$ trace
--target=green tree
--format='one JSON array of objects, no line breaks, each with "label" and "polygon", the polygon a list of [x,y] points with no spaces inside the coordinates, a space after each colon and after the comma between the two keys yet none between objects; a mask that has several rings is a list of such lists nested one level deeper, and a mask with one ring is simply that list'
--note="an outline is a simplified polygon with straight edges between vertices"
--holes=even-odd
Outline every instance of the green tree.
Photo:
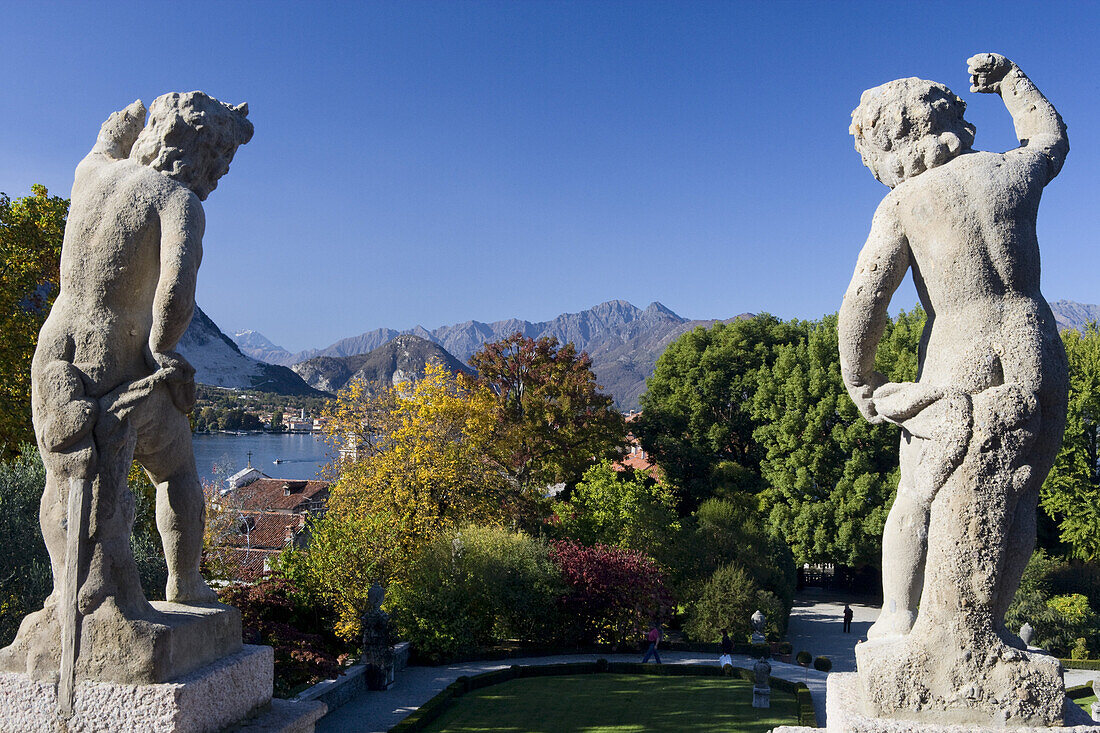
[{"label": "green tree", "polygon": [[802,323],[787,323],[766,314],[729,323],[719,323],[710,328],[698,327],[675,340],[658,359],[653,376],[647,382],[647,392],[641,396],[642,416],[632,427],[641,444],[680,493],[681,514],[690,514],[702,501],[717,494],[742,492],[755,493],[764,487],[758,468],[763,454],[753,437],[754,423],[751,409],[760,370],[771,366],[781,345],[797,342],[807,330]]},{"label": "green tree", "polygon": [[1100,559],[1100,334],[1095,323],[1089,323],[1084,334],[1071,330],[1061,332],[1069,363],[1070,385],[1066,428],[1061,449],[1041,491],[1042,507],[1058,525],[1060,537],[1074,556],[1087,560]]},{"label": "green tree", "polygon": [[0,537],[4,538],[5,550],[0,556],[0,646],[5,646],[11,642],[23,617],[28,613],[39,609],[52,588],[52,576],[49,558],[38,524],[39,503],[45,482],[45,471],[37,451],[28,443],[20,447],[20,454],[0,463]]},{"label": "green tree", "polygon": [[684,629],[691,639],[697,641],[716,641],[720,638],[722,629],[728,629],[732,638],[747,642],[752,630],[750,619],[755,610],[760,610],[767,618],[766,631],[769,638],[778,640],[785,628],[787,610],[775,595],[759,587],[749,573],[737,564],[731,564],[719,568],[706,583],[699,598],[690,605]]},{"label": "green tree", "polygon": [[573,485],[594,461],[614,456],[623,446],[626,431],[623,416],[614,408],[613,398],[600,392],[587,354],[576,350],[571,342],[560,347],[554,337],[527,338],[518,332],[507,338],[485,344],[469,361],[478,372],[478,380],[491,389],[496,398],[498,431],[494,446],[496,460],[514,481],[523,488],[538,489],[557,482]]},{"label": "green tree", "polygon": [[34,443],[30,403],[30,364],[37,342],[38,334],[58,292],[60,254],[69,203],[67,199],[49,196],[45,186],[34,185],[30,196],[13,199],[0,192],[0,458],[13,453],[21,443]]},{"label": "green tree", "polygon": [[561,523],[560,530],[568,537],[586,545],[601,543],[640,551],[660,561],[667,561],[670,547],[681,527],[671,491],[643,472],[615,470],[608,460],[587,469],[568,501],[556,504],[554,510]]},{"label": "green tree", "polygon": [[467,525],[455,532],[439,536],[419,554],[404,580],[394,587],[387,604],[403,639],[409,639],[421,654],[438,661],[509,639],[545,641],[553,631],[557,598],[565,591],[558,569],[549,559],[547,545],[525,534],[494,527]]},{"label": "green tree", "polygon": [[[898,428],[887,425],[872,426],[862,418],[847,394],[840,375],[836,315],[811,323],[805,338],[779,347],[773,365],[760,371],[751,411],[757,426],[752,434],[764,453],[759,470],[769,486],[759,497],[772,530],[785,536],[798,563],[828,562],[857,567],[879,562],[882,529],[898,482]],[[894,381],[909,381],[916,377],[917,348],[924,321],[923,311],[916,309],[888,325],[879,350],[877,368]]]}]

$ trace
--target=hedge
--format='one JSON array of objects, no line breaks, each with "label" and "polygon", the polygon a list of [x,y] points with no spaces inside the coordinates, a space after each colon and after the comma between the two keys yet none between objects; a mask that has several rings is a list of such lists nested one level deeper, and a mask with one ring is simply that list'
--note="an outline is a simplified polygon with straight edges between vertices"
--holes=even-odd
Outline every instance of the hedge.
[{"label": "hedge", "polygon": [[[562,675],[610,673],[679,676],[722,676],[722,668],[709,665],[645,665],[635,662],[612,662],[601,658],[593,662],[524,666],[514,665],[508,668],[484,673],[470,677],[461,676],[391,729],[389,733],[415,733],[421,731],[437,718],[465,693],[518,678]],[[798,707],[798,726],[817,727],[811,693],[804,683],[770,677],[770,686],[780,691],[795,694]],[[743,680],[754,681],[753,671],[737,667],[738,674]]]},{"label": "hedge", "polygon": [[1071,669],[1092,670],[1100,670],[1100,660],[1093,660],[1067,659],[1063,658],[1059,660],[1065,668]]},{"label": "hedge", "polygon": [[1075,700],[1086,698],[1093,695],[1093,691],[1091,685],[1086,684],[1072,687],[1066,689],[1066,694],[1070,699]]},{"label": "hedge", "polygon": [[[467,654],[457,656],[448,662],[452,663],[479,661],[494,661],[539,656],[556,656],[572,654],[603,654],[626,653],[636,650],[641,653],[649,643],[639,639],[637,644],[602,645],[568,648],[550,645],[535,645],[505,648],[490,648]],[[662,640],[660,650],[700,653],[719,653],[719,643],[708,643]],[[736,655],[753,656],[756,646],[749,643],[734,642],[732,654]],[[759,645],[763,648],[778,647],[773,654],[788,655],[792,653],[792,645],[788,642],[780,642],[775,645]],[[429,666],[439,666],[418,655],[414,647],[413,652],[413,662]]]}]

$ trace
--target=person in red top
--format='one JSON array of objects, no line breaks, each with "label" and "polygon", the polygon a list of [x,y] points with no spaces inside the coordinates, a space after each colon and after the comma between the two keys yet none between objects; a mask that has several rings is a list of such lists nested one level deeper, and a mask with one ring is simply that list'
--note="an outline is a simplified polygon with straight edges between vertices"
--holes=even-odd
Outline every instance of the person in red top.
[{"label": "person in red top", "polygon": [[649,646],[641,662],[646,663],[652,656],[658,664],[662,664],[657,648],[658,644],[663,636],[660,623],[655,621],[648,633],[647,638]]}]

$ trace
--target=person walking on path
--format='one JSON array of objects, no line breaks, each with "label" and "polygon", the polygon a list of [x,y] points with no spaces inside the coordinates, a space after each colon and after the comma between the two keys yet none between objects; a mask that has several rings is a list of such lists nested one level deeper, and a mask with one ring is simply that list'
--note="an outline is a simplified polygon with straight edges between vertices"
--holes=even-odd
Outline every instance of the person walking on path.
[{"label": "person walking on path", "polygon": [[648,633],[647,638],[649,646],[642,660],[643,664],[647,662],[652,656],[658,664],[662,664],[657,648],[658,644],[662,637],[662,632],[660,622],[655,622]]},{"label": "person walking on path", "polygon": [[732,665],[732,659],[733,643],[728,634],[728,629],[723,628],[722,631],[722,638],[720,644],[720,652],[719,665],[723,667],[728,664]]},{"label": "person walking on path", "polygon": [[854,615],[853,611],[849,605],[845,604],[843,615],[843,633],[851,633],[851,626]]}]

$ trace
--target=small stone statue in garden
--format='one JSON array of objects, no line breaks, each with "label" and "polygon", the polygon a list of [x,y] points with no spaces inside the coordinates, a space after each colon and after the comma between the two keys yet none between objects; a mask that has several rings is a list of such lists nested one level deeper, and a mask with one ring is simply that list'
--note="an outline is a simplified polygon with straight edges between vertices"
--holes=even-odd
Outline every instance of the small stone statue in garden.
[{"label": "small stone statue in garden", "polygon": [[[839,344],[843,379],[854,402],[868,421],[901,426],[901,481],[883,533],[883,609],[856,654],[865,710],[873,715],[954,724],[1061,725],[1064,693],[1058,660],[1031,652],[1002,623],[1035,543],[1037,494],[1058,452],[1065,423],[1068,381],[1066,357],[1051,310],[1041,293],[1036,220],[1042,189],[1058,174],[1069,150],[1066,128],[1056,110],[1013,61],[989,52],[968,59],[972,91],[999,95],[1012,116],[1021,146],[1005,153],[973,151],[974,127],[962,117],[966,104],[942,84],[913,78],[895,80],[864,92],[850,127],[859,153],[876,177],[892,189],[878,207],[839,315]],[[890,298],[910,268],[927,317],[916,382],[892,382],[874,370],[876,349],[887,321]]]},{"label": "small stone statue in garden", "polygon": [[766,617],[760,610],[756,610],[750,619],[753,629],[751,637],[751,643],[758,644],[766,643],[765,627],[766,621]]},{"label": "small stone statue in garden", "polygon": [[385,690],[394,680],[394,656],[390,631],[389,615],[381,609],[385,594],[384,587],[375,583],[368,592],[368,603],[372,609],[362,616],[363,642],[363,662],[368,665],[367,676],[367,687],[372,690]]},{"label": "small stone statue in garden", "polygon": [[771,666],[764,655],[753,666],[754,681],[752,706],[755,708],[770,708],[770,678]]},{"label": "small stone statue in garden", "polygon": [[1034,636],[1034,628],[1026,621],[1021,627],[1019,631],[1019,636],[1021,640],[1026,646],[1030,646]]}]

